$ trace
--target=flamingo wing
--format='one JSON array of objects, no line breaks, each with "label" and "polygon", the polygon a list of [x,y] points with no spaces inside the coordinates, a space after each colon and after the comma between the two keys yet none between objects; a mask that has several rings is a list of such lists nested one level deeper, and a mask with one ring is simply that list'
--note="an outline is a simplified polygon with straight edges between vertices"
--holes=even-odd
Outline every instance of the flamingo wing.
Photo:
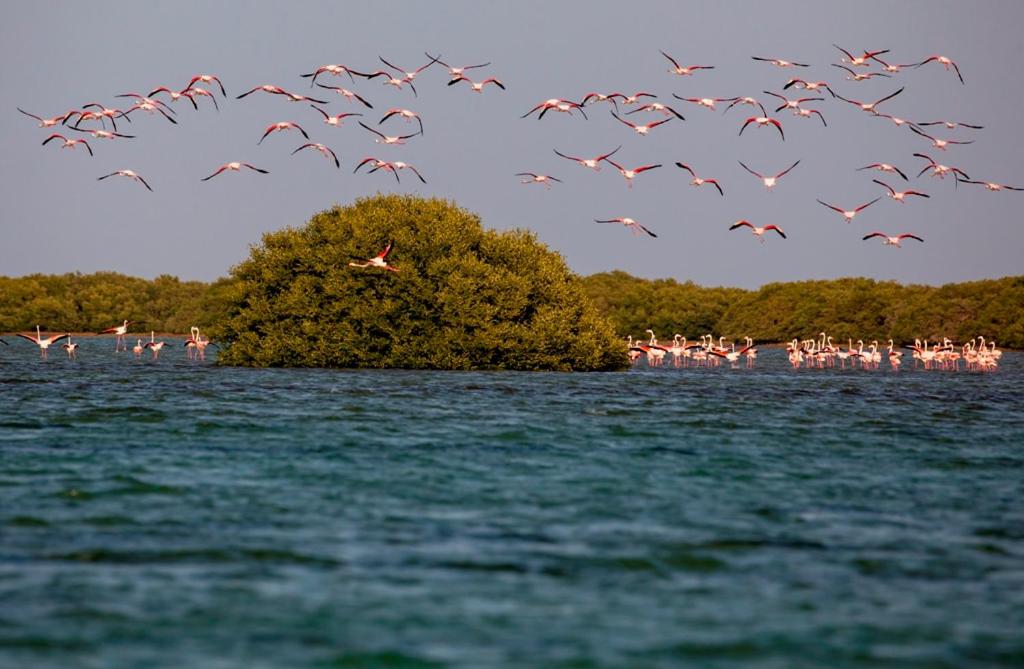
[{"label": "flamingo wing", "polygon": [[752,229],[755,227],[748,221],[744,220],[740,220],[730,226],[729,231],[733,230],[739,227],[748,227]]},{"label": "flamingo wing", "polygon": [[898,235],[897,239],[901,239],[908,238],[916,240],[920,242],[924,242],[924,240],[918,236],[908,233],[905,233]]}]

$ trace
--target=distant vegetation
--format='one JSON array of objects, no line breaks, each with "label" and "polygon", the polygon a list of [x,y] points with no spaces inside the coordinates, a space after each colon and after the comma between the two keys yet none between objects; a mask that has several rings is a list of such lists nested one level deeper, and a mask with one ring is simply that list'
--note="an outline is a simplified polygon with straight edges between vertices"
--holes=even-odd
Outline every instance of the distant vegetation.
[{"label": "distant vegetation", "polygon": [[622,272],[595,274],[582,279],[586,290],[600,311],[612,319],[619,334],[645,338],[644,329],[652,328],[662,340],[670,340],[676,332],[691,338],[708,333],[729,338],[752,337],[759,342],[782,342],[826,331],[838,341],[849,339],[912,341],[916,338],[949,338],[961,341],[981,334],[1005,347],[1024,348],[1024,276],[945,285],[940,287],[909,285],[858,278],[768,284],[755,291],[732,288],[707,288],[671,280],[644,280]]},{"label": "distant vegetation", "polygon": [[[582,292],[612,324],[618,337],[642,337],[650,327],[665,341],[677,332],[691,338],[708,333],[732,338],[750,336],[759,342],[779,342],[827,331],[839,340],[863,338],[907,342],[919,337],[964,339],[981,334],[1005,347],[1024,348],[1024,276],[932,287],[879,282],[862,278],[768,284],[757,290],[700,287],[690,282],[639,279],[623,272],[601,273],[571,282],[563,265],[527,234],[478,232],[463,240],[441,236],[410,245],[415,228],[401,235],[396,228],[367,231],[329,252],[324,245],[304,267],[301,254],[332,239],[331,225],[345,226],[355,210],[333,210],[317,216],[310,227],[268,235],[261,250],[237,269],[238,280],[252,282],[247,299],[231,277],[209,284],[163,276],[151,281],[110,273],[0,277],[0,332],[33,331],[37,323],[50,332],[97,332],[126,318],[139,321],[138,329],[186,334],[193,324],[210,333],[217,327],[247,341],[230,359],[255,365],[272,354],[254,341],[262,332],[280,338],[274,346],[312,349],[320,360],[352,365],[383,364],[385,348],[392,361],[414,366],[413,358],[423,355],[436,366],[513,365],[540,367],[566,358],[543,351],[561,341],[569,301],[583,320],[574,331],[591,334],[608,347],[602,319],[583,305]],[[345,267],[350,255],[373,255],[391,231],[397,239],[394,265],[420,267],[421,276],[392,283],[376,280],[400,278]],[[288,307],[276,323],[256,322],[255,305]],[[341,325],[321,330],[315,310],[327,307]],[[502,359],[505,349],[519,349],[524,341],[537,349],[520,359]],[[333,360],[326,349],[352,348],[344,360]],[[548,299],[562,306],[537,313],[537,302]],[[352,317],[374,316],[360,329],[352,327]],[[383,342],[391,337],[401,340],[395,348]],[[412,310],[408,300],[427,300]],[[503,318],[513,319],[500,328],[493,323]],[[472,216],[453,208],[452,217]],[[432,304],[439,310],[426,316]],[[536,264],[535,275],[525,269]]]}]

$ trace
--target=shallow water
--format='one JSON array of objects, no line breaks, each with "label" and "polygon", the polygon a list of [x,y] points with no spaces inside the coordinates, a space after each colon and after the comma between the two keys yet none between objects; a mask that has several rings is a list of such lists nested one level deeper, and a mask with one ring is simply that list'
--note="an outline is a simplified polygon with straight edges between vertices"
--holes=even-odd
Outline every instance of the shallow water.
[{"label": "shallow water", "polygon": [[755,369],[636,369],[619,375],[224,369],[186,361],[179,346],[157,363],[113,354],[111,340],[92,338],[72,365],[57,350],[44,365],[25,341],[0,348],[0,667],[625,667],[1004,667],[1024,665],[1024,354],[1007,353],[997,372],[790,370],[781,351],[763,351]]}]

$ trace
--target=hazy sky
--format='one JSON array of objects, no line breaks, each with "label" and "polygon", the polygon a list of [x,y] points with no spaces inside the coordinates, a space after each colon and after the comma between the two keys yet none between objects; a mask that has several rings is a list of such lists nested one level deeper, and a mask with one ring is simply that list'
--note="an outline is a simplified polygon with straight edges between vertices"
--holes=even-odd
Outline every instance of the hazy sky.
[{"label": "hazy sky", "polygon": [[[939,283],[1023,273],[1024,193],[999,192],[916,175],[925,162],[910,156],[915,150],[965,170],[973,178],[1023,186],[1019,30],[1024,23],[1024,2],[900,2],[821,3],[773,1],[758,9],[748,2],[533,2],[214,3],[181,1],[136,3],[16,3],[5,9],[1,33],[0,139],[5,157],[0,168],[0,275],[110,270],[147,277],[165,273],[206,281],[225,274],[265,232],[302,223],[319,210],[383,190],[446,197],[480,214],[487,227],[532,229],[582,274],[618,268],[638,275],[751,287],[774,281],[861,275],[908,282]],[[218,114],[205,99],[196,113],[185,100],[176,104],[178,126],[138,112],[121,128],[137,140],[89,139],[96,154],[39,144],[49,133],[14,108],[49,117],[89,102],[128,107],[116,94],[183,86],[200,72],[219,75],[229,91]],[[917,121],[948,119],[984,125],[984,131],[933,129],[936,136],[977,141],[938,152],[922,138],[835,99],[814,103],[829,123],[777,113],[787,134],[784,143],[772,128],[751,128],[736,136],[750,107],[714,112],[671,98],[753,96],[766,101],[792,76],[829,82],[844,97],[870,101],[907,87],[880,110]],[[415,79],[419,96],[372,81],[321,76],[323,83],[352,87],[375,106],[368,111],[298,77],[326,63],[341,63],[362,71],[382,68],[378,55],[410,70],[426,63],[425,49],[453,65],[492,61],[492,67],[469,72],[474,79],[496,76],[508,87],[475,94],[462,84],[448,88],[446,71],[436,64]],[[578,99],[590,91],[634,93],[643,89],[685,115],[641,137],[613,119],[606,104],[587,106],[589,118],[550,113],[541,120],[518,118],[538,102],[555,97]],[[359,110],[373,127],[391,106],[420,112],[426,133],[403,146],[381,146],[355,122],[329,128],[309,106],[261,93],[236,101],[235,95],[265,82],[327,100],[330,114]],[[957,61],[967,85],[935,63],[885,79],[846,82],[833,41],[853,52],[889,48],[892,62],[912,63],[940,53]],[[901,205],[884,198],[848,225],[814,199],[852,207],[883,193],[872,177],[900,187],[902,179],[854,169],[871,162],[892,162],[911,176],[911,186],[933,195]],[[621,145],[616,158],[628,167],[661,162],[664,167],[638,176],[632,190],[609,165],[598,174],[553,155],[552,149],[589,158]],[[340,155],[341,171],[311,150],[288,155],[304,141],[297,132],[276,133],[256,146],[267,124],[294,120]],[[351,174],[365,156],[407,161],[424,173],[427,185],[405,174],[399,186],[389,174]],[[860,237],[874,230],[917,233],[927,241],[895,250]],[[747,230],[727,231],[740,218],[784,227],[789,240],[772,237],[762,246]],[[798,159],[803,162],[770,193],[737,164],[740,159],[757,171],[777,172]],[[660,236],[636,238],[621,226],[597,225],[593,218],[634,217]],[[248,161],[272,173],[225,174],[205,183],[199,180],[232,159]],[[675,160],[722,181],[725,198],[709,187],[693,188]],[[686,64],[715,65],[689,78],[670,75],[661,48]],[[543,172],[564,180],[550,189],[520,183],[514,172]],[[120,177],[97,182],[96,177],[125,167],[145,176],[155,193]],[[812,68],[783,70],[750,59],[753,54],[810,63]],[[382,126],[391,134],[411,132],[415,126],[393,118]]]}]

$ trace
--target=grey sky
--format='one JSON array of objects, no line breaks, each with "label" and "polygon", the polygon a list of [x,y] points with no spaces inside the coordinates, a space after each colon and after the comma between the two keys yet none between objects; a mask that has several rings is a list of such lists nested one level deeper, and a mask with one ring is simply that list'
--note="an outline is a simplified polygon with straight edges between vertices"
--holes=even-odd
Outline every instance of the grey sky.
[{"label": "grey sky", "polygon": [[[638,275],[751,287],[774,281],[858,275],[926,284],[1022,273],[1024,193],[992,193],[947,179],[913,178],[924,162],[910,156],[915,150],[966,170],[973,178],[1024,186],[1019,118],[1024,101],[1019,70],[1019,27],[1024,24],[1024,3],[880,2],[849,4],[775,1],[758,10],[750,3],[463,2],[431,3],[217,3],[183,1],[128,4],[18,3],[5,10],[1,32],[0,138],[5,158],[0,169],[0,275],[108,270],[149,277],[163,273],[208,280],[225,274],[266,231],[302,224],[316,211],[379,191],[413,192],[449,198],[481,215],[486,226],[530,228],[582,274],[618,268]],[[950,119],[985,125],[984,131],[933,129],[938,137],[976,140],[975,144],[937,152],[922,138],[834,99],[816,103],[830,125],[781,113],[786,142],[771,128],[738,130],[750,107],[737,107],[724,116],[671,98],[671,93],[696,97],[766,96],[794,76],[827,81],[843,96],[872,101],[905,85],[905,92],[880,109],[916,121]],[[229,93],[217,114],[204,99],[197,114],[186,101],[177,103],[179,125],[136,113],[122,131],[138,135],[135,140],[90,140],[96,155],[39,145],[49,133],[14,108],[49,117],[94,100],[114,107],[131,104],[113,95],[165,85],[180,88],[201,72],[220,75]],[[445,70],[435,65],[415,80],[420,97],[369,80],[321,77],[324,83],[351,87],[374,103],[373,111],[354,105],[298,76],[326,63],[341,63],[363,71],[382,68],[378,54],[407,69],[423,65],[425,49],[453,65],[492,61],[491,67],[469,73],[475,79],[496,75],[508,86],[478,95],[461,85],[448,88]],[[648,90],[686,115],[640,137],[611,118],[606,103],[587,107],[589,118],[548,113],[542,121],[518,117],[543,99],[578,98],[590,92]],[[328,112],[359,111],[374,128],[390,106],[419,111],[427,132],[402,147],[380,146],[354,122],[330,129],[310,107],[260,93],[238,101],[233,96],[264,82],[329,100]],[[967,85],[935,63],[885,79],[845,82],[833,42],[853,51],[889,48],[893,62],[912,63],[934,54],[949,55],[959,64]],[[872,177],[897,185],[901,180],[854,168],[876,161],[893,163],[911,175],[911,185],[933,196],[899,205],[885,198],[848,225],[814,199],[852,207],[881,194]],[[616,158],[628,167],[659,162],[665,167],[638,176],[633,189],[608,165],[598,175],[551,153],[593,156],[623,145]],[[256,146],[267,124],[293,120],[340,155],[341,171],[313,151],[289,154],[304,141],[298,133],[276,133]],[[404,176],[399,187],[388,174],[351,174],[360,159],[372,155],[416,165],[429,184]],[[781,225],[790,237],[760,244],[745,230],[727,230],[739,218]],[[895,250],[860,238],[873,230],[916,233],[927,240]],[[798,158],[803,162],[770,193],[736,162],[770,173],[782,169]],[[598,226],[592,219],[631,216],[658,233],[659,239],[634,237],[619,226]],[[204,184],[198,180],[230,160],[249,160],[272,174],[226,174]],[[722,182],[726,198],[709,188],[691,188],[676,160]],[[689,78],[670,75],[661,48],[685,64],[716,65]],[[126,167],[146,177],[155,193],[121,178],[97,182],[96,177]],[[551,188],[520,184],[515,172],[548,173],[565,181]],[[786,71],[750,59],[754,55],[809,62],[813,68]],[[415,127],[393,118],[383,128],[403,134]]]}]

